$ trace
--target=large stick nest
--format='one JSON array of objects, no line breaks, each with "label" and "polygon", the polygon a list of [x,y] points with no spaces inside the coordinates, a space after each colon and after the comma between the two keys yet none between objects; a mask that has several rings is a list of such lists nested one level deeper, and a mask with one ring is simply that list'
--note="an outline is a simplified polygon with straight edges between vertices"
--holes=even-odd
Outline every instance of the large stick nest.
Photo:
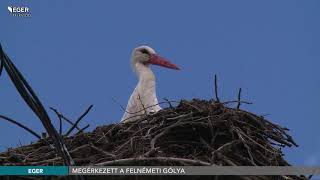
[{"label": "large stick nest", "polygon": [[[201,165],[248,166],[286,166],[290,164],[283,158],[283,154],[281,148],[286,147],[297,146],[289,134],[287,134],[288,129],[279,126],[267,120],[263,117],[240,109],[227,107],[224,103],[200,100],[195,100],[189,101],[183,100],[175,107],[166,108],[155,114],[146,116],[135,122],[114,124],[98,127],[92,132],[84,133],[80,133],[71,137],[65,137],[64,141],[76,165]],[[0,154],[0,165],[63,165],[63,161],[49,145],[41,140],[35,143],[9,150]],[[51,142],[51,138],[46,138],[47,141]],[[291,177],[298,180],[301,177]]]}]

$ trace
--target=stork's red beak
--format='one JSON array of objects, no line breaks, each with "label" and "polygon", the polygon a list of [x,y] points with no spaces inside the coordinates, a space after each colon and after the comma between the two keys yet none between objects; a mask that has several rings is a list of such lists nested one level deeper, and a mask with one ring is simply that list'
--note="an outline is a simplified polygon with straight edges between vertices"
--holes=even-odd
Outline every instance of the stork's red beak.
[{"label": "stork's red beak", "polygon": [[154,54],[152,55],[151,56],[151,57],[148,63],[161,66],[164,67],[177,70],[179,70],[181,69],[174,64],[170,62],[164,58],[155,54]]}]

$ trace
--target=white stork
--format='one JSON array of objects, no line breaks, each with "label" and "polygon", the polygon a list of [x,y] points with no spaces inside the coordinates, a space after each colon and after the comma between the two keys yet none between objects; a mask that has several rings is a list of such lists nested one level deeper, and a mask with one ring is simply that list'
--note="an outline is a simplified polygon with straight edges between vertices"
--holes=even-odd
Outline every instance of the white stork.
[{"label": "white stork", "polygon": [[177,66],[171,63],[167,60],[157,54],[151,47],[145,46],[139,46],[133,50],[131,57],[131,64],[134,71],[138,77],[139,81],[132,94],[131,95],[127,105],[126,110],[120,122],[127,122],[134,121],[142,117],[142,115],[147,114],[158,112],[161,108],[159,105],[156,94],[156,85],[155,76],[149,66],[151,64],[173,69],[180,70]]}]

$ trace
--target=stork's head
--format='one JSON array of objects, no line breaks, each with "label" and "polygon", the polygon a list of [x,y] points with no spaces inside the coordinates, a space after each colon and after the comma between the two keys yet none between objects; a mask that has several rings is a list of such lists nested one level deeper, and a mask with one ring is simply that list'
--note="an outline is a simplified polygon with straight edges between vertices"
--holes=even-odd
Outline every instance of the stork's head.
[{"label": "stork's head", "polygon": [[146,66],[147,66],[150,64],[156,65],[172,69],[180,70],[179,69],[175,64],[173,64],[164,58],[158,55],[151,47],[147,46],[140,46],[136,48],[135,48],[132,53],[132,65],[134,66],[137,64],[135,63],[140,63]]}]

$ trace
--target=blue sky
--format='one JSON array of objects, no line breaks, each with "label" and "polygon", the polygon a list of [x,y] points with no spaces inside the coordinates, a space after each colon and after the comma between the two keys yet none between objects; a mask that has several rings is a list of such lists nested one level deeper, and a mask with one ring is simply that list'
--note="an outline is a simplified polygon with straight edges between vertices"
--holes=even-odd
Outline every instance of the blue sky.
[{"label": "blue sky", "polygon": [[[166,98],[174,100],[197,98],[209,99],[213,97],[213,76],[217,73],[219,80],[220,99],[231,100],[236,98],[237,88],[242,87],[244,98],[255,104],[242,107],[258,114],[269,114],[268,119],[287,127],[300,147],[285,150],[286,158],[292,163],[298,165],[320,165],[319,117],[320,85],[320,50],[320,1],[313,0],[307,1],[279,0],[265,1],[230,1],[211,1],[207,0],[197,1],[149,1],[145,0],[129,1],[77,1],[73,0],[65,1],[18,1],[0,0],[0,19],[1,23],[0,40],[3,47],[36,91],[47,109],[51,106],[57,108],[67,116],[74,119],[90,105],[94,104],[93,110],[86,118],[83,124],[89,123],[92,129],[97,126],[120,121],[123,112],[114,99],[125,106],[129,97],[137,82],[129,63],[131,50],[138,45],[145,44],[152,46],[157,52],[178,65],[183,70],[179,71],[153,67],[157,80],[158,99]],[[40,132],[44,131],[39,121],[27,107],[15,90],[5,73],[0,79],[0,114],[9,116]],[[0,149],[18,145],[20,140],[23,145],[36,140],[24,131],[6,122],[0,121]],[[31,18],[13,17],[6,8],[10,5],[18,6],[22,5],[30,7]],[[52,118],[57,125],[56,117],[50,112]]]}]

